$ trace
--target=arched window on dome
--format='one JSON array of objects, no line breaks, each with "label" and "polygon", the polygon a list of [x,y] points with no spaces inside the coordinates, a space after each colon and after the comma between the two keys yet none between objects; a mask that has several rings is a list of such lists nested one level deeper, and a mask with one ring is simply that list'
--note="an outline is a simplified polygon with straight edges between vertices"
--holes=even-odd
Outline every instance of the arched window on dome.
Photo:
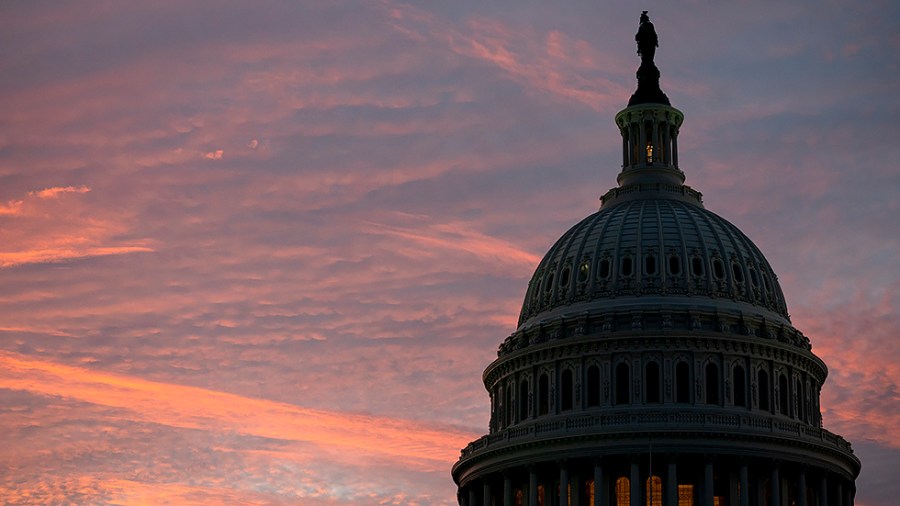
[{"label": "arched window on dome", "polygon": [[767,294],[770,294],[771,290],[769,278],[768,274],[764,271],[763,270],[762,277],[763,285],[765,290]]},{"label": "arched window on dome", "polygon": [[770,390],[768,374],[764,369],[760,369],[757,374],[757,382],[759,393],[759,409],[765,411],[770,411]]},{"label": "arched window on dome", "polygon": [[490,396],[491,400],[491,419],[490,424],[493,431],[499,430],[500,422],[499,418],[501,413],[499,412],[501,403],[500,399],[499,386],[495,385],[492,391]]},{"label": "arched window on dome", "polygon": [[514,423],[513,398],[514,383],[508,383],[505,388],[505,426],[509,426]]},{"label": "arched window on dome", "polygon": [[497,426],[498,430],[503,429],[506,424],[505,415],[506,417],[506,412],[505,407],[506,405],[504,397],[504,390],[503,386],[500,386],[497,391]]},{"label": "arched window on dome", "polygon": [[571,276],[571,266],[567,263],[563,269],[560,278],[560,287],[567,287],[569,284]]},{"label": "arched window on dome", "polygon": [[693,276],[698,277],[702,276],[704,272],[702,259],[698,256],[691,257],[691,272]]},{"label": "arched window on dome", "polygon": [[722,280],[725,276],[725,272],[723,263],[720,258],[715,258],[712,260],[713,272],[716,278]]},{"label": "arched window on dome", "polygon": [[744,279],[743,270],[740,264],[736,261],[731,263],[733,277],[736,283],[740,284],[744,284]]},{"label": "arched window on dome", "polygon": [[565,368],[561,375],[561,384],[560,395],[561,393],[560,408],[563,411],[567,411],[573,408],[574,389],[573,382],[573,374],[571,369]]},{"label": "arched window on dome", "polygon": [[645,256],[645,263],[644,270],[645,274],[651,276],[656,274],[657,270],[656,261],[656,257],[652,253]]},{"label": "arched window on dome", "polygon": [[720,404],[719,372],[717,364],[711,363],[707,363],[705,370],[706,404]]},{"label": "arched window on dome", "polygon": [[807,383],[804,386],[804,392],[806,404],[806,422],[812,424],[816,423],[815,415],[814,402],[814,390],[811,384]]},{"label": "arched window on dome", "polygon": [[690,403],[690,394],[691,390],[690,375],[690,368],[687,362],[683,361],[680,361],[676,364],[675,371],[676,403]]},{"label": "arched window on dome", "polygon": [[598,270],[598,277],[601,281],[609,278],[611,269],[610,268],[610,262],[609,258],[602,258],[599,263]]},{"label": "arched window on dome", "polygon": [[732,370],[732,383],[734,391],[733,397],[735,406],[746,407],[746,381],[744,369],[741,365],[735,365]]},{"label": "arched window on dome", "polygon": [[522,379],[519,384],[518,406],[519,408],[519,422],[527,419],[529,415],[528,410],[528,395],[529,385],[527,379]]},{"label": "arched window on dome", "polygon": [[549,411],[549,379],[547,373],[542,373],[539,378],[538,385],[538,415],[546,415]]},{"label": "arched window on dome", "polygon": [[631,256],[624,256],[621,261],[621,275],[625,277],[630,277],[633,273],[633,261]]},{"label": "arched window on dome", "polygon": [[591,365],[587,370],[587,403],[589,407],[600,406],[600,368],[596,365]]},{"label": "arched window on dome", "polygon": [[676,255],[672,255],[668,257],[668,266],[669,274],[674,275],[681,275],[681,262],[680,258]]},{"label": "arched window on dome", "polygon": [[589,279],[590,269],[590,262],[587,260],[585,260],[580,263],[578,274],[578,283],[585,283]]},{"label": "arched window on dome", "polygon": [[654,361],[646,363],[645,370],[645,398],[647,403],[657,403],[661,402],[660,392],[661,388],[660,381],[661,383],[659,364]]},{"label": "arched window on dome", "polygon": [[620,405],[630,403],[630,373],[628,364],[622,362],[617,365],[615,371],[615,378],[616,382],[615,387],[616,396],[615,400],[615,404]]},{"label": "arched window on dome", "polygon": [[615,488],[616,506],[630,506],[630,482],[629,478],[622,476],[617,479],[615,483]]},{"label": "arched window on dome", "polygon": [[789,390],[789,384],[786,376],[783,373],[779,375],[778,386],[779,412],[783,415],[787,415],[789,406],[788,402],[790,393]]}]

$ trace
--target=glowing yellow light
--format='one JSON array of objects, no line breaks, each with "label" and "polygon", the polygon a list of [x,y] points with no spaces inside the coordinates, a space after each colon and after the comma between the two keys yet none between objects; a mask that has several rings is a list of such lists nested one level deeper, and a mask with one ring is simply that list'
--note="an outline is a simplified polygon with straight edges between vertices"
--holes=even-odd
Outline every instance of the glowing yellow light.
[{"label": "glowing yellow light", "polygon": [[653,163],[653,145],[649,142],[646,147],[647,159],[647,163]]}]

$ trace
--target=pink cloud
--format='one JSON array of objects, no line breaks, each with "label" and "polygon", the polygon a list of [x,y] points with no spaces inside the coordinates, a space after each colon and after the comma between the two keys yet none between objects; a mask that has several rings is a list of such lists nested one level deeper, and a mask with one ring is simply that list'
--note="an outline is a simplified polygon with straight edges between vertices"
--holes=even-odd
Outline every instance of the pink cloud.
[{"label": "pink cloud", "polygon": [[91,191],[91,189],[85,185],[79,185],[81,186],[52,187],[33,192],[29,192],[29,195],[36,196],[40,198],[55,198],[66,193],[86,193]]},{"label": "pink cloud", "polygon": [[402,420],[308,409],[293,405],[243,397],[204,389],[150,381],[32,359],[16,354],[0,352],[3,373],[0,388],[23,390],[37,394],[58,396],[126,410],[125,417],[183,428],[209,428],[284,440],[315,443],[322,452],[334,452],[335,457],[346,451],[396,460],[396,464],[420,470],[442,469],[474,435],[452,430],[448,427],[433,428]]}]

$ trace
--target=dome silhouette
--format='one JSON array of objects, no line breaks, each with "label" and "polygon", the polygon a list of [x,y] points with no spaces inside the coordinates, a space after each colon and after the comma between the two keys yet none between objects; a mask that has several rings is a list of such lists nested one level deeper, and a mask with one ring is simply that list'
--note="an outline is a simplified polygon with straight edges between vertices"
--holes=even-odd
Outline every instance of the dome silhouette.
[{"label": "dome silhouette", "polygon": [[678,134],[684,118],[659,88],[659,73],[652,61],[658,39],[645,10],[637,42],[643,50],[636,94],[615,119],[622,138],[622,164],[616,187],[603,194],[600,209],[574,225],[556,241],[537,266],[527,288],[516,329],[499,345],[497,358],[484,370],[483,381],[492,403],[488,434],[465,447],[452,470],[461,506],[558,506],[581,505],[651,506],[852,505],[860,464],[847,441],[822,427],[820,396],[828,368],[812,351],[811,341],[792,325],[776,274],[758,247],[733,224],[703,207],[701,193],[687,186],[678,161]]}]

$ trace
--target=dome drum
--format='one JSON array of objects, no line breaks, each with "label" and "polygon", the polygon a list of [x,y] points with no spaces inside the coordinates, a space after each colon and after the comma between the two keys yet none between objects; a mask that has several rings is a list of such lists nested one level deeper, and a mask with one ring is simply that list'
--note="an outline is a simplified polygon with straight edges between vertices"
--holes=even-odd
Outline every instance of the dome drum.
[{"label": "dome drum", "polygon": [[824,363],[810,353],[776,344],[750,345],[734,338],[709,339],[673,336],[647,338],[621,337],[601,342],[589,339],[573,340],[567,344],[549,343],[498,359],[485,370],[483,380],[491,398],[491,419],[489,425],[491,434],[523,424],[567,414],[573,416],[611,413],[627,409],[713,409],[722,414],[755,415],[801,422],[811,427],[821,427],[819,394],[828,372]]}]

